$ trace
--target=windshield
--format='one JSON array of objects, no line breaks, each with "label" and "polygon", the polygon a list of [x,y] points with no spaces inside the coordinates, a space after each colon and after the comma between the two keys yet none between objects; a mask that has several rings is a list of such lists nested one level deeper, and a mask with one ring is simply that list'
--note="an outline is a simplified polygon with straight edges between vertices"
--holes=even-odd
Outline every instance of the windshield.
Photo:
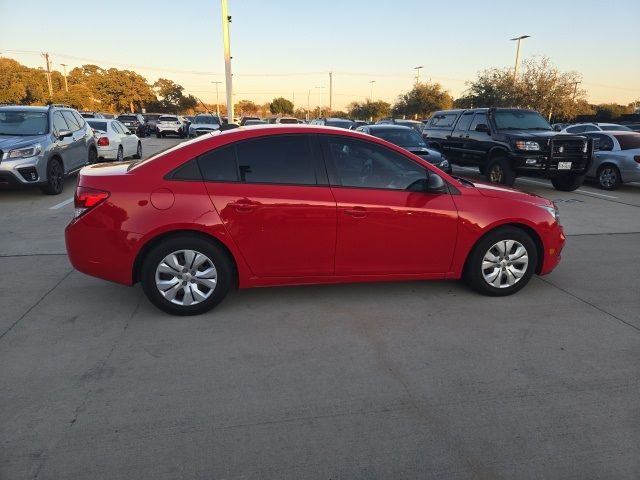
[{"label": "windshield", "polygon": [[539,113],[531,111],[511,110],[513,111],[496,111],[494,114],[495,123],[498,130],[553,130],[550,125]]},{"label": "windshield", "polygon": [[214,124],[219,125],[219,120],[216,116],[206,115],[199,115],[194,118],[193,123],[196,124]]},{"label": "windshield", "polygon": [[327,120],[325,123],[326,126],[330,126],[334,127],[345,128],[347,129],[354,123],[348,120]]},{"label": "windshield", "polygon": [[406,147],[415,146],[426,147],[426,144],[420,135],[413,129],[402,129],[398,128],[396,129],[372,129],[371,134],[377,137],[381,138],[399,146]]},{"label": "windshield", "polygon": [[16,135],[21,136],[42,135],[48,132],[47,112],[35,112],[15,110],[0,112],[0,135]]},{"label": "windshield", "polygon": [[102,131],[107,132],[107,122],[101,121],[96,121],[90,120],[87,122],[93,129]]}]

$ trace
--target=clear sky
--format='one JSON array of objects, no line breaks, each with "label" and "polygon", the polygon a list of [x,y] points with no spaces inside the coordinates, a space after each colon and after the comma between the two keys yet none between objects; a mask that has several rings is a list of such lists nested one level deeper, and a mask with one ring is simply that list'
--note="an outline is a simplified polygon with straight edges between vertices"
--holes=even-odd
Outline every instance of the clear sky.
[{"label": "clear sky", "polygon": [[[329,71],[333,71],[333,108],[341,108],[351,101],[369,98],[372,79],[374,98],[393,102],[397,95],[411,88],[417,66],[423,66],[421,78],[440,82],[456,97],[465,89],[465,81],[475,78],[477,71],[492,67],[513,67],[516,45],[508,39],[523,34],[532,35],[522,43],[522,58],[545,54],[562,70],[576,70],[583,75],[583,85],[592,103],[615,102],[626,104],[640,99],[640,0],[537,0],[533,1],[499,0],[457,0],[448,2],[429,0],[229,0],[235,101],[246,98],[262,103],[281,95],[294,100],[297,107],[311,106],[328,103]],[[37,52],[48,51],[57,70],[63,62],[71,68],[85,63],[135,69],[151,82],[162,76],[184,85],[185,90],[209,102],[215,101],[215,80],[224,80],[220,0],[132,0],[90,1],[0,0],[0,54],[30,66],[45,65]],[[224,99],[224,82],[220,87],[220,102]]]}]

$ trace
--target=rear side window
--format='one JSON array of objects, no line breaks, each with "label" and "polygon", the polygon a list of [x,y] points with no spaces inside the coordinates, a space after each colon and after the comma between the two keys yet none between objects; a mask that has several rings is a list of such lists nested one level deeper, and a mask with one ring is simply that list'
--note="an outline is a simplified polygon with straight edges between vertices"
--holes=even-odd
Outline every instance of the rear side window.
[{"label": "rear side window", "polygon": [[70,112],[72,113],[77,120],[81,128],[83,128],[84,127],[86,122],[85,121],[83,117],[77,112],[75,111]]},{"label": "rear side window", "polygon": [[607,135],[602,134],[598,134],[591,133],[589,136],[598,140],[598,146],[599,150],[604,151],[609,151],[613,150],[614,146],[613,140]]},{"label": "rear side window", "polygon": [[614,135],[620,145],[621,150],[640,149],[640,134],[629,134],[627,135]]},{"label": "rear side window", "polygon": [[231,145],[213,150],[199,157],[198,162],[204,180],[214,182],[238,182],[238,172],[236,159],[235,146]]},{"label": "rear side window", "polygon": [[240,178],[242,182],[253,183],[267,183],[313,185],[317,183],[309,141],[306,135],[290,135],[284,136],[268,137],[245,141],[240,143],[236,146]]},{"label": "rear side window", "polygon": [[451,128],[455,122],[456,118],[457,118],[457,114],[453,113],[447,114],[438,114],[434,115],[429,123],[429,128]]},{"label": "rear side window", "polygon": [[487,119],[486,114],[482,113],[477,113],[474,117],[469,129],[473,132],[477,126],[477,125],[482,124],[487,125]]}]

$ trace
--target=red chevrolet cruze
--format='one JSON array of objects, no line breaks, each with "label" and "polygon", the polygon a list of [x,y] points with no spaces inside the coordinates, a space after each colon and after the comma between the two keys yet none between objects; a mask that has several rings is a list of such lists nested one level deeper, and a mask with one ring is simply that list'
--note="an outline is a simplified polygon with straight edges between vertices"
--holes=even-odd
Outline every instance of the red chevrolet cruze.
[{"label": "red chevrolet cruze", "polygon": [[218,304],[233,287],[428,279],[465,279],[473,288],[487,295],[508,295],[524,287],[534,273],[547,274],[557,266],[565,239],[554,203],[538,196],[449,176],[418,157],[386,141],[356,132],[325,127],[293,126],[266,126],[235,129],[201,137],[142,161],[92,165],[82,169],[75,198],[75,217],[66,230],[66,245],[71,262],[80,272],[127,285],[140,281],[150,301],[166,312],[182,315],[203,313]]}]

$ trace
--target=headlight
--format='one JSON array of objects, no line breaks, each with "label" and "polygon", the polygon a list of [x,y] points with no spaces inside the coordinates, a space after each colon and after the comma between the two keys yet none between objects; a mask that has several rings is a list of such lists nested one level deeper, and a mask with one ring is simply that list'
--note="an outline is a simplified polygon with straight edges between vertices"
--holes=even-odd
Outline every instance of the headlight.
[{"label": "headlight", "polygon": [[40,144],[34,144],[27,147],[11,150],[8,153],[5,158],[10,159],[24,158],[31,157],[35,156],[41,153],[42,149]]},{"label": "headlight", "polygon": [[521,150],[532,151],[536,151],[540,150],[540,144],[534,141],[516,141],[515,144],[516,149]]},{"label": "headlight", "polygon": [[557,207],[554,202],[553,206],[539,205],[539,207],[544,209],[545,210],[553,217],[555,221],[559,221],[559,211]]},{"label": "headlight", "polygon": [[588,149],[588,142],[584,142],[582,151],[583,153],[587,153]]},{"label": "headlight", "polygon": [[440,164],[441,167],[447,167],[449,166],[449,162],[445,159],[446,160],[443,160]]}]

